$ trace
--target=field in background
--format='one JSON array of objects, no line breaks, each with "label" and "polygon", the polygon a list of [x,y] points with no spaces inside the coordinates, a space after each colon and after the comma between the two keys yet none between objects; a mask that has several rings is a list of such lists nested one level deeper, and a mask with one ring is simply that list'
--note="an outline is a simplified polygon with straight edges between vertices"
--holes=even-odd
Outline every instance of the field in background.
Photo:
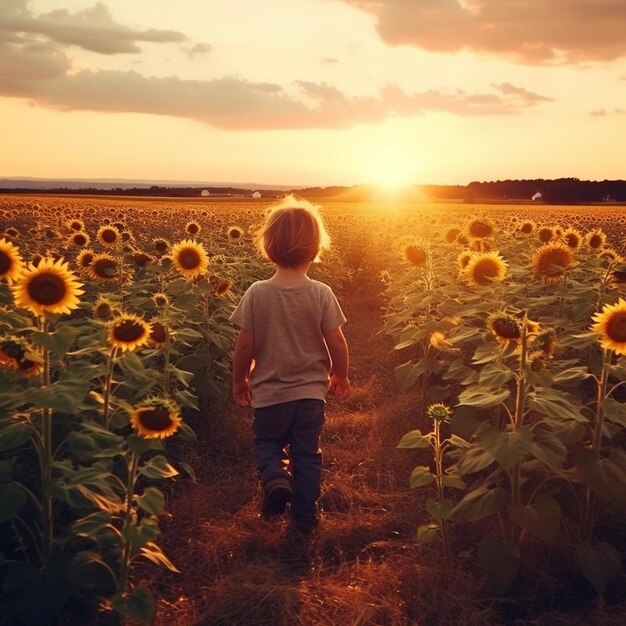
[{"label": "field in background", "polygon": [[[549,624],[618,623],[623,611],[624,576],[581,573],[575,556],[580,517],[574,501],[586,499],[586,488],[599,495],[586,545],[612,544],[613,553],[592,551],[588,561],[601,570],[612,569],[614,552],[624,552],[623,513],[606,503],[623,487],[619,454],[624,446],[622,409],[613,405],[607,429],[616,451],[607,480],[581,473],[576,454],[596,445],[585,428],[597,415],[590,373],[601,378],[600,345],[588,332],[592,315],[624,293],[620,282],[607,280],[626,252],[626,214],[621,207],[434,204],[321,203],[333,246],[311,275],[332,285],[349,319],[345,330],[351,349],[354,395],[343,404],[330,399],[323,441],[325,460],[322,527],[308,542],[288,535],[283,524],[258,520],[259,495],[251,457],[250,411],[232,408],[228,398],[228,366],[233,333],[225,318],[250,282],[271,275],[271,268],[257,260],[251,238],[270,202],[118,198],[0,197],[0,236],[13,243],[27,263],[39,255],[61,255],[85,285],[78,310],[52,322],[57,338],[66,332],[66,346],[35,337],[24,308],[16,315],[7,290],[3,293],[2,339],[17,334],[34,354],[48,348],[58,356],[49,363],[53,382],[63,382],[63,372],[75,372],[73,397],[64,404],[45,398],[29,407],[29,393],[41,396],[39,375],[18,379],[22,394],[4,413],[37,429],[44,408],[57,420],[55,445],[68,435],[74,443],[60,450],[67,467],[51,467],[64,495],[54,494],[55,546],[66,555],[101,548],[101,557],[117,572],[125,544],[141,555],[141,541],[130,542],[131,527],[149,535],[143,520],[157,520],[162,532],[158,544],[173,567],[157,557],[134,560],[129,570],[130,589],[146,587],[153,594],[156,624]],[[138,506],[129,519],[113,508],[106,519],[126,536],[115,549],[105,545],[103,530],[79,521],[107,508],[100,495],[123,508],[128,496],[111,484],[124,472],[102,452],[118,445],[121,454],[130,454],[128,416],[148,393],[171,396],[182,409],[187,429],[145,451],[148,459],[163,455],[179,475],[168,484],[148,472],[136,483],[137,495],[157,487],[166,495],[164,504]],[[104,338],[117,310],[165,327],[168,339],[115,354]],[[599,229],[608,237],[598,250],[576,245],[571,267],[538,266],[534,256],[541,246],[558,243],[570,228],[584,235]],[[449,478],[441,493],[428,432],[434,426],[426,411],[434,403],[456,410],[457,418],[442,420],[441,438],[456,437],[440,470]],[[2,477],[3,485],[22,483],[40,497],[28,439],[13,439],[0,455],[0,462],[18,459],[12,478]],[[560,351],[539,357],[540,346],[532,345],[538,376],[521,378],[519,342],[551,329],[559,339]],[[182,240],[191,240],[205,249],[208,266],[191,279],[168,257]],[[502,280],[482,282],[471,255],[500,254],[507,267]],[[507,430],[506,414],[521,380],[535,400],[519,413],[528,422]],[[92,587],[70,597],[61,610],[67,623],[84,623]],[[37,565],[37,551],[10,541],[1,546],[5,556]],[[504,551],[487,554],[487,569],[478,566],[480,544],[503,533]],[[86,446],[85,422],[104,427],[119,439],[102,443],[102,432]],[[576,498],[542,487],[547,471],[556,473],[546,484],[571,481]],[[14,512],[36,529],[37,512],[17,502]],[[78,260],[87,248],[102,261],[102,273]],[[461,501],[482,486],[490,492],[479,507]],[[506,331],[495,332],[489,316],[500,311],[508,314]],[[113,244],[97,239],[102,226],[114,226],[119,236]],[[478,238],[467,231],[474,220],[495,227]],[[614,385],[624,377],[620,358],[610,363]],[[541,227],[561,228],[550,241],[539,241]],[[132,615],[120,595],[113,604],[118,613]],[[87,469],[101,461],[101,485]],[[113,314],[99,317],[96,309],[105,300]],[[157,293],[168,297],[166,311],[153,300]],[[84,484],[67,477],[78,469],[84,472]],[[76,245],[75,232],[87,233],[85,245]],[[523,326],[523,312],[541,328]],[[555,393],[546,405],[538,388]],[[534,222],[531,233],[519,231],[528,219]],[[78,498],[75,491],[86,484],[92,490]],[[18,536],[10,517],[1,522]],[[615,255],[610,259],[599,254],[609,246]],[[477,422],[491,426],[487,439]],[[597,609],[598,589],[606,601]],[[72,231],[72,219],[85,226]],[[101,593],[113,598],[116,588]]]}]

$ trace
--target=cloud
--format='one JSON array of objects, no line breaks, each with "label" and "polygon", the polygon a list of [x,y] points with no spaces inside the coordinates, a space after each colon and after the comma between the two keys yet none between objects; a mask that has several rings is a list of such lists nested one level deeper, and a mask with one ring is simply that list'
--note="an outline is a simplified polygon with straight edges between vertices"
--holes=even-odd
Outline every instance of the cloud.
[{"label": "cloud", "polygon": [[614,108],[613,110],[607,110],[604,108],[594,110],[590,111],[590,114],[595,117],[605,117],[611,115],[622,115],[626,114],[626,110],[618,108]]},{"label": "cloud", "polygon": [[343,0],[352,5],[376,15],[378,32],[384,41],[393,45],[412,45],[434,52],[455,52],[466,49],[474,52],[502,55],[521,63],[538,64],[549,62],[581,63],[591,61],[609,61],[626,55],[626,2],[622,0],[418,0]]},{"label": "cloud", "polygon": [[535,104],[519,94],[469,93],[462,90],[442,91],[431,90],[410,95],[395,85],[386,85],[376,96],[350,97],[333,86],[302,81],[296,84],[297,90],[294,94],[275,83],[251,82],[240,78],[230,77],[211,80],[184,80],[177,77],[146,77],[135,71],[84,70],[74,73],[59,73],[59,68],[51,67],[45,80],[33,79],[30,71],[22,78],[14,74],[0,75],[0,95],[28,98],[35,104],[67,111],[80,110],[111,112],[133,112],[190,118],[224,129],[344,128],[360,123],[375,123],[394,116],[415,116],[431,111],[441,111],[457,115],[516,114]]},{"label": "cloud", "polygon": [[492,84],[492,86],[506,96],[509,95],[518,97],[522,100],[529,103],[544,102],[552,101],[554,99],[531,92],[521,87],[514,86],[510,83],[506,82],[501,84]]},{"label": "cloud", "polygon": [[338,63],[339,61],[338,59],[330,57],[324,57],[320,59],[320,63],[324,65],[329,65]]},{"label": "cloud", "polygon": [[107,6],[98,1],[93,7],[71,13],[63,8],[35,16],[29,11],[27,0],[2,0],[0,7],[0,35],[4,40],[8,33],[23,33],[30,36],[38,36],[59,44],[76,46],[90,51],[108,55],[123,53],[137,53],[141,51],[136,42],[151,42],[162,43],[187,41],[188,37],[182,33],[172,30],[145,29],[141,30],[135,29],[116,23],[113,19]]},{"label": "cloud", "polygon": [[185,51],[190,58],[192,58],[197,55],[207,54],[212,51],[213,47],[209,44],[203,43],[198,43],[192,46],[184,48]]}]

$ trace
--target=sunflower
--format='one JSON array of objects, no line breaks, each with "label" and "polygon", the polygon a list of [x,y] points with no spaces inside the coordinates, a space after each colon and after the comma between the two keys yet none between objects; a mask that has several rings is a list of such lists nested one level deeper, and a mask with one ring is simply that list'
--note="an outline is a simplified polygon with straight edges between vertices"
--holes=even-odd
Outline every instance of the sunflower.
[{"label": "sunflower", "polygon": [[167,328],[161,322],[157,320],[153,320],[151,323],[151,329],[149,337],[150,343],[156,347],[162,347],[166,345],[169,333]]},{"label": "sunflower", "polygon": [[469,239],[468,238],[465,234],[461,233],[457,235],[456,239],[456,243],[463,245],[467,245],[469,243]]},{"label": "sunflower", "polygon": [[608,262],[606,265],[613,263],[618,263],[623,262],[621,255],[614,249],[609,247],[605,247],[599,254],[600,258],[605,260]]},{"label": "sunflower", "polygon": [[519,232],[526,235],[532,233],[536,227],[536,223],[531,220],[525,220],[519,227]]},{"label": "sunflower", "polygon": [[99,254],[93,258],[91,265],[88,268],[88,273],[91,278],[95,280],[108,281],[116,280],[119,276],[119,266],[117,260],[108,254]]},{"label": "sunflower", "polygon": [[214,293],[216,297],[222,297],[226,295],[230,289],[232,285],[231,280],[225,279],[218,282],[214,289]]},{"label": "sunflower", "polygon": [[173,246],[170,257],[177,270],[187,279],[191,280],[206,273],[208,268],[209,263],[207,254],[202,244],[189,240],[183,240]]},{"label": "sunflower", "polygon": [[93,250],[88,249],[80,252],[77,257],[76,261],[80,269],[85,270],[89,268],[93,261],[96,256]]},{"label": "sunflower", "polygon": [[138,407],[134,409],[130,416],[130,421],[133,428],[136,429],[139,435],[145,438],[165,438],[174,434],[178,429],[181,423],[180,410],[176,404],[166,398],[158,397],[149,397]]},{"label": "sunflower", "polygon": [[489,251],[490,247],[491,247],[488,242],[484,240],[479,238],[475,238],[469,242],[468,247],[470,251],[477,252],[485,252]]},{"label": "sunflower", "polygon": [[194,236],[198,234],[200,234],[199,233],[201,229],[200,225],[195,221],[190,221],[186,224],[185,229],[185,231],[190,235]]},{"label": "sunflower", "polygon": [[626,356],[626,301],[620,298],[616,304],[612,305],[605,305],[600,313],[593,316],[595,323],[591,326],[591,330],[599,335],[599,340],[602,347],[608,350],[613,350],[617,355]]},{"label": "sunflower", "polygon": [[13,239],[14,239],[18,238],[20,234],[18,230],[14,227],[10,227],[6,229],[5,234],[9,237]]},{"label": "sunflower", "polygon": [[562,237],[563,241],[571,248],[575,250],[579,248],[582,242],[582,236],[575,228],[569,228],[563,233]]},{"label": "sunflower", "polygon": [[541,351],[537,351],[531,353],[528,357],[528,363],[530,368],[533,372],[537,372],[541,371],[546,368],[546,354]]},{"label": "sunflower", "polygon": [[0,239],[0,279],[6,279],[9,281],[15,281],[19,276],[23,267],[23,262],[19,253],[19,248],[9,241],[4,238]]},{"label": "sunflower", "polygon": [[595,229],[588,232],[585,236],[585,242],[588,247],[594,250],[600,250],[605,247],[606,239],[606,234],[600,229]]},{"label": "sunflower", "polygon": [[521,336],[521,326],[518,319],[511,315],[504,313],[493,313],[488,317],[487,326],[496,339],[499,344],[506,345],[510,342],[516,342],[520,340]]},{"label": "sunflower", "polygon": [[160,256],[164,255],[167,251],[169,249],[170,245],[168,241],[162,238],[154,238],[152,244],[153,242],[153,248],[156,253]]},{"label": "sunflower", "polygon": [[159,308],[161,308],[166,306],[171,302],[167,294],[160,292],[153,294],[151,298],[155,305]]},{"label": "sunflower", "polygon": [[104,296],[100,296],[96,301],[93,307],[94,317],[102,321],[111,319],[114,315],[115,310],[116,308],[110,300]]},{"label": "sunflower", "polygon": [[79,219],[71,219],[66,224],[68,229],[75,231],[84,231],[85,229],[85,225],[83,221]]},{"label": "sunflower", "polygon": [[19,337],[11,336],[0,340],[0,365],[16,371],[23,376],[36,376],[42,373],[42,362],[41,358],[25,340]]},{"label": "sunflower", "polygon": [[474,238],[483,238],[488,237],[494,234],[495,228],[493,224],[489,220],[485,219],[475,218],[469,223],[468,227],[468,231],[470,235]]},{"label": "sunflower", "polygon": [[626,263],[620,263],[613,266],[611,273],[611,282],[619,284],[626,284]]},{"label": "sunflower", "polygon": [[150,326],[140,317],[136,315],[127,313],[122,313],[113,321],[108,324],[108,341],[111,346],[119,348],[123,350],[133,350],[138,347],[144,346],[148,343],[150,334]]},{"label": "sunflower", "polygon": [[120,232],[115,226],[111,225],[105,225],[100,227],[97,233],[97,239],[103,244],[107,246],[113,246],[119,242],[120,238]]},{"label": "sunflower", "polygon": [[442,421],[449,420],[452,414],[452,409],[446,405],[442,403],[433,403],[427,407],[426,411],[428,416],[434,420],[438,421]]},{"label": "sunflower", "polygon": [[69,243],[74,246],[81,247],[88,245],[90,241],[90,237],[86,232],[82,231],[73,232],[69,239]]},{"label": "sunflower", "polygon": [[491,285],[494,282],[503,280],[506,274],[508,264],[500,255],[497,251],[481,253],[475,253],[469,261],[462,275],[469,285],[478,287]]},{"label": "sunflower", "polygon": [[539,229],[538,236],[539,240],[544,243],[547,243],[551,241],[555,238],[555,234],[553,229],[549,227],[543,227]]},{"label": "sunflower", "polygon": [[133,250],[128,253],[126,257],[127,261],[131,262],[138,268],[143,268],[155,261],[155,258],[148,254],[138,250]]},{"label": "sunflower", "polygon": [[243,236],[244,232],[240,227],[236,226],[232,226],[228,228],[227,234],[230,239],[237,240],[239,239]]},{"label": "sunflower", "polygon": [[16,305],[30,310],[37,315],[48,313],[58,314],[69,313],[80,306],[78,296],[85,292],[80,288],[84,285],[78,281],[78,277],[70,270],[68,264],[62,260],[56,261],[46,256],[37,266],[31,263],[22,273],[18,279],[11,287]]},{"label": "sunflower", "polygon": [[420,246],[414,244],[410,244],[405,246],[403,250],[403,255],[404,259],[413,265],[418,266],[423,266],[427,264],[428,258],[427,252]]},{"label": "sunflower", "polygon": [[553,242],[544,245],[537,249],[531,260],[531,266],[537,276],[543,278],[548,282],[557,282],[560,278],[564,276],[566,270],[574,266],[575,261],[573,252],[570,247],[563,243]]},{"label": "sunflower", "polygon": [[460,253],[457,258],[457,264],[462,272],[467,266],[469,262],[473,255],[474,254],[470,251],[467,250]]},{"label": "sunflower", "polygon": [[551,328],[549,328],[536,335],[535,340],[535,345],[544,356],[548,358],[553,358],[556,351],[557,343],[557,336],[555,330]]}]

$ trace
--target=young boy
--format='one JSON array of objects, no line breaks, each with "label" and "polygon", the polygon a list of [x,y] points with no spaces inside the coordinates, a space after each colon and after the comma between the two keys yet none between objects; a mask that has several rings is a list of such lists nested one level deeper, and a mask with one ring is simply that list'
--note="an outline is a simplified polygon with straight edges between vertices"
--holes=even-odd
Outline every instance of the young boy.
[{"label": "young boy", "polygon": [[329,238],[321,217],[312,204],[289,197],[271,211],[257,235],[257,244],[262,255],[277,266],[271,279],[258,281],[251,285],[230,318],[240,329],[233,356],[233,398],[237,404],[254,408],[254,451],[264,491],[262,514],[267,519],[283,514],[290,502],[290,522],[296,530],[307,533],[312,531],[318,523],[317,501],[320,494],[322,460],[319,439],[324,420],[325,397],[329,389],[342,399],[351,394],[348,373],[348,348],[341,328],[346,319],[330,287],[307,276],[307,271],[322,249],[328,247]]}]

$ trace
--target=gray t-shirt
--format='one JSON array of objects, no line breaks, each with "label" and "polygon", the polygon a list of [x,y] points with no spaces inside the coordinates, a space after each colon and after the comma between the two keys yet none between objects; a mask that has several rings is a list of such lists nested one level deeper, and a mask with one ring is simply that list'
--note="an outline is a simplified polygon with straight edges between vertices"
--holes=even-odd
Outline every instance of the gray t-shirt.
[{"label": "gray t-shirt", "polygon": [[307,278],[307,282],[301,285],[289,286],[280,285],[270,280],[257,281],[251,285],[230,317],[231,321],[239,327],[252,331],[254,336],[253,365],[250,376],[253,408],[259,408],[294,400],[308,398],[324,400],[328,390],[330,365],[330,358],[324,335],[344,324],[346,319],[330,287],[326,284]]}]

